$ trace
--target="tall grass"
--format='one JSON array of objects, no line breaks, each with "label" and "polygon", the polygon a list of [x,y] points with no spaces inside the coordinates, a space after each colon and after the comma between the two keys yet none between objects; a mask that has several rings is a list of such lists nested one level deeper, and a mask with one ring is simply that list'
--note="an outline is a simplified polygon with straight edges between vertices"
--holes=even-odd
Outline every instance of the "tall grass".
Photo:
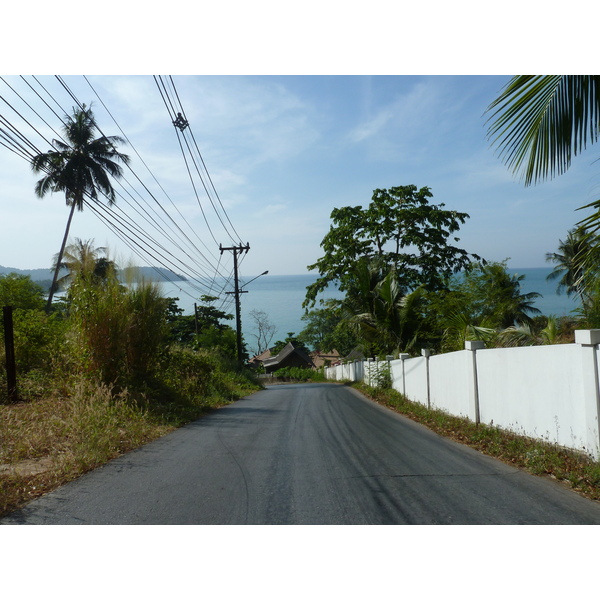
[{"label": "tall grass", "polygon": [[167,327],[165,316],[167,301],[161,297],[157,284],[141,280],[134,286],[123,286],[112,272],[106,280],[98,284],[91,281],[89,274],[83,273],[77,276],[69,289],[70,303],[71,351],[84,370],[98,374],[104,383],[118,383],[122,385],[133,378],[144,376],[155,368],[166,341]]}]

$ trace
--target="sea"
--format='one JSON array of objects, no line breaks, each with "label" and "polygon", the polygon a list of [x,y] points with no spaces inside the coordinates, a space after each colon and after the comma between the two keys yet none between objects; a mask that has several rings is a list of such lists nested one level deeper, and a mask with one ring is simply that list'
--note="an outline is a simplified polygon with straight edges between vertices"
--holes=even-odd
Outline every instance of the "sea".
[{"label": "sea", "polygon": [[[267,315],[270,322],[277,328],[272,341],[283,340],[291,333],[298,334],[306,324],[302,317],[305,311],[302,306],[306,293],[306,288],[316,280],[316,274],[303,274],[301,275],[263,275],[254,279],[251,275],[240,279],[240,284],[247,293],[240,294],[242,330],[247,343],[251,347],[256,328],[250,313],[254,310],[263,311]],[[563,316],[569,315],[579,307],[576,300],[563,294],[556,294],[557,282],[546,279],[552,268],[534,268],[514,269],[510,268],[508,273],[525,276],[521,282],[521,293],[537,292],[542,295],[533,304],[545,315]],[[187,314],[194,314],[194,302],[199,303],[199,292],[186,281],[161,282],[161,290],[165,297],[179,298],[176,304]],[[326,291],[318,296],[315,308],[319,308],[319,300],[328,298],[341,299],[345,294],[331,285]],[[215,304],[230,314],[236,314],[232,295],[226,295],[225,305]],[[230,321],[231,326],[235,328],[235,321]]]}]

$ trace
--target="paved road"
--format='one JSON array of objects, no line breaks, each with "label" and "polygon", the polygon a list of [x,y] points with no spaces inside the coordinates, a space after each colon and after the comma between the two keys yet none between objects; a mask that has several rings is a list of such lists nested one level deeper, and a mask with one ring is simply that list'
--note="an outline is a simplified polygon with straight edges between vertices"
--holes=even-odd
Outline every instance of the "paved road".
[{"label": "paved road", "polygon": [[600,503],[585,500],[554,481],[535,477],[444,438],[368,400],[351,388],[330,384],[273,386],[220,410],[138,450],[131,452],[39,499],[2,520],[2,524],[470,524],[600,524]]}]

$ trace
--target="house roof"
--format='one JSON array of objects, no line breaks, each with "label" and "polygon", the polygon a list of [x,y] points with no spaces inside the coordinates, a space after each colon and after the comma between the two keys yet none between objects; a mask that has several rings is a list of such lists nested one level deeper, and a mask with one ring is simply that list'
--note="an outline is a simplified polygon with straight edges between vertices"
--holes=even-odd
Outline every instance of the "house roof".
[{"label": "house roof", "polygon": [[337,350],[333,349],[332,351],[328,352],[324,352],[314,351],[309,354],[316,368],[321,368],[328,360],[331,364],[340,360],[340,356]]},{"label": "house roof", "polygon": [[255,356],[250,359],[249,358],[249,362],[262,362],[267,359],[271,357],[271,350],[267,349],[260,354]]},{"label": "house roof", "polygon": [[301,357],[308,364],[312,364],[312,360],[310,356],[305,353],[301,348],[295,347],[290,341],[276,356],[267,358],[262,361],[265,368],[275,366],[283,362],[289,356],[294,353]]}]

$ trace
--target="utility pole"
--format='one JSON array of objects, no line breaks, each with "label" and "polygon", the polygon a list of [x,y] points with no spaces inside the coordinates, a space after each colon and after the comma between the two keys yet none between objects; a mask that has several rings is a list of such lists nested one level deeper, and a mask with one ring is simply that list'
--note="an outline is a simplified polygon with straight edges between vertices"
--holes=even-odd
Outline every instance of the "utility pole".
[{"label": "utility pole", "polygon": [[14,346],[13,311],[13,306],[3,306],[3,318],[5,345],[7,382],[8,386],[8,400],[11,402],[18,402],[16,370]]},{"label": "utility pole", "polygon": [[244,252],[248,252],[250,248],[249,243],[244,246],[242,245],[224,248],[220,244],[220,250],[221,254],[225,251],[232,251],[234,260],[234,292],[225,292],[228,294],[234,294],[235,298],[236,312],[236,325],[237,347],[237,353],[238,361],[241,365],[243,361],[242,340],[241,319],[240,296],[241,293],[247,293],[247,290],[241,290],[239,286],[238,269],[238,256]]}]

